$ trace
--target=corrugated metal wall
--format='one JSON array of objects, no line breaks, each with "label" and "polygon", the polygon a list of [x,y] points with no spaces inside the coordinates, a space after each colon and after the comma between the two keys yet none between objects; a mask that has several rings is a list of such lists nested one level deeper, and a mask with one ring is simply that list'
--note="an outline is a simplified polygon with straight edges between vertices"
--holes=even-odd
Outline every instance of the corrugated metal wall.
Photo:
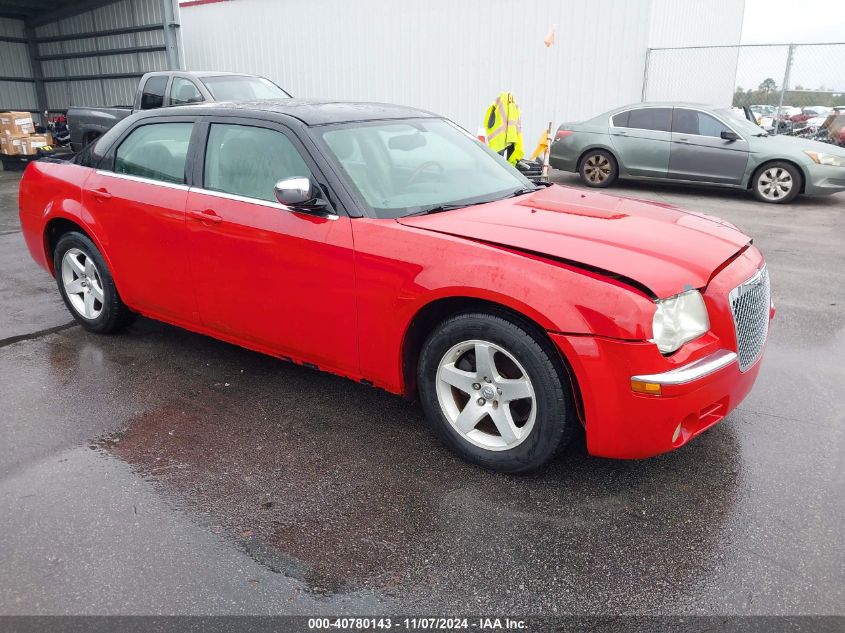
[{"label": "corrugated metal wall", "polygon": [[[531,145],[549,121],[575,120],[639,98],[650,23],[650,0],[594,0],[590,2],[535,0],[485,0],[405,2],[390,0],[321,0],[236,0],[181,8],[183,48],[187,68],[239,71],[265,75],[298,96],[385,101],[417,106],[446,115],[474,133],[482,121],[484,110],[503,89],[513,91],[522,109],[526,143]],[[552,24],[557,26],[555,46],[546,49],[543,40]]]},{"label": "corrugated metal wall", "polygon": [[[0,77],[17,77],[30,79],[33,75],[28,53],[27,44],[23,42],[0,41]],[[0,110],[18,110],[25,111],[37,109],[37,103],[34,84],[30,82],[0,81]],[[25,38],[25,33],[24,21],[7,18],[0,18],[0,36],[14,38]]]},{"label": "corrugated metal wall", "polygon": [[[672,37],[688,39],[702,32],[701,20],[708,22],[705,31],[725,36],[721,28],[727,21],[738,42],[744,0],[499,0],[428,0],[424,2],[400,2],[396,0],[234,0],[182,7],[180,19],[186,68],[198,70],[226,70],[263,74],[298,96],[385,101],[416,106],[442,113],[474,132],[481,123],[485,108],[503,89],[513,91],[522,109],[526,143],[532,145],[546,123],[582,119],[618,105],[640,101],[646,49]],[[542,41],[551,25],[556,25],[556,45],[547,49]]]},{"label": "corrugated metal wall", "polygon": [[[38,49],[40,56],[48,56],[81,53],[87,55],[79,58],[42,60],[42,69],[45,80],[49,109],[66,109],[71,106],[94,106],[131,105],[139,76],[145,72],[167,69],[166,53],[162,50],[138,52],[117,55],[87,56],[93,51],[164,45],[164,33],[160,30],[100,36],[40,43]],[[100,32],[129,27],[161,24],[163,20],[160,0],[122,0],[112,4],[38,27],[35,37],[42,38]],[[66,77],[84,77],[91,76],[91,80],[59,81]],[[135,76],[102,79],[98,76],[119,74]]]}]

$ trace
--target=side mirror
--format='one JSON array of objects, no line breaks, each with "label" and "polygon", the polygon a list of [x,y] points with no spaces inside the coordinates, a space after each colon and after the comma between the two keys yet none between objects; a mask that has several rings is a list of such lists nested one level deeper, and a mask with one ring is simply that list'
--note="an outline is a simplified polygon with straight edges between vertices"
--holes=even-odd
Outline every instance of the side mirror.
[{"label": "side mirror", "polygon": [[278,202],[294,211],[308,213],[316,215],[324,215],[327,211],[327,203],[321,196],[320,192],[307,177],[292,177],[277,182],[274,188],[274,193]]},{"label": "side mirror", "polygon": [[732,131],[727,130],[723,130],[719,136],[724,140],[732,141],[736,141],[741,138],[738,134]]}]

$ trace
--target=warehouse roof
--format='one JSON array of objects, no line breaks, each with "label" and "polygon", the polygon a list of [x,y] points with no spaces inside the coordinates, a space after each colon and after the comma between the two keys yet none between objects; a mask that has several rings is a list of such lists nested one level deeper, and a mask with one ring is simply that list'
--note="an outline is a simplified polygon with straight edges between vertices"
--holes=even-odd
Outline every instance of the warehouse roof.
[{"label": "warehouse roof", "polygon": [[0,17],[5,17],[30,21],[35,20],[40,24],[49,21],[71,16],[110,4],[117,4],[119,0],[0,0]]}]

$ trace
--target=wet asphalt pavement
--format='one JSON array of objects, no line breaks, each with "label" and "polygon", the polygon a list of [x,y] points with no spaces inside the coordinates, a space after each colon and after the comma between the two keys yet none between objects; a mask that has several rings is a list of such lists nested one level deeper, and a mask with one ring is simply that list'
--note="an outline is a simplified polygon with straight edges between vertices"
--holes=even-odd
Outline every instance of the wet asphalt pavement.
[{"label": "wet asphalt pavement", "polygon": [[[141,318],[124,334],[100,338],[73,326],[50,277],[30,261],[17,223],[17,174],[0,173],[0,469],[0,614],[444,613],[845,614],[845,236],[845,196],[800,200],[789,206],[762,205],[741,194],[624,184],[612,192],[665,201],[727,218],[751,235],[768,258],[777,313],[759,382],[747,400],[726,420],[677,452],[645,461],[623,462],[588,457],[580,438],[543,473],[517,477],[490,474],[456,459],[428,433],[420,406],[382,392]],[[571,175],[555,174],[556,181],[573,185]]]}]

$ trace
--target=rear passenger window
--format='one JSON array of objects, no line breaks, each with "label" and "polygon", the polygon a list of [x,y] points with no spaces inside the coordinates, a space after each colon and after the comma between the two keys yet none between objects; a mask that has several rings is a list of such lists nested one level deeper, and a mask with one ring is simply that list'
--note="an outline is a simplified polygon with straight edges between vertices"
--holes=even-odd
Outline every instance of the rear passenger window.
[{"label": "rear passenger window", "polygon": [[160,123],[145,125],[134,130],[121,144],[116,151],[114,172],[141,177],[172,183],[184,183],[186,159],[193,123]]},{"label": "rear passenger window", "polygon": [[627,111],[617,114],[612,117],[612,127],[628,127],[629,115],[630,111]]},{"label": "rear passenger window", "polygon": [[240,125],[211,124],[206,150],[204,174],[204,188],[212,190],[275,202],[275,184],[281,180],[294,177],[310,177],[311,173],[295,146],[283,133],[270,129]]},{"label": "rear passenger window", "polygon": [[640,108],[629,111],[628,123],[627,127],[637,129],[642,129],[669,132],[671,128],[671,120],[672,108]]},{"label": "rear passenger window", "polygon": [[163,100],[168,79],[167,75],[159,75],[148,78],[143,89],[141,101],[141,109],[151,109],[163,107]]}]

